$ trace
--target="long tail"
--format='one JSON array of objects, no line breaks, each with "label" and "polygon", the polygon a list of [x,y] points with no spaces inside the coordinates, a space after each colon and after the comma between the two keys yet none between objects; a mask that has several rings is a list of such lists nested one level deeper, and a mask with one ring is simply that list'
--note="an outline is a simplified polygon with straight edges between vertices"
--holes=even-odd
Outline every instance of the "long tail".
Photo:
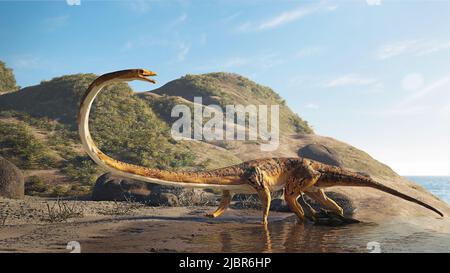
[{"label": "long tail", "polygon": [[325,180],[329,181],[330,185],[337,186],[356,186],[371,187],[398,197],[411,202],[415,203],[433,211],[443,217],[443,213],[431,206],[415,198],[384,185],[368,177],[361,175],[345,171],[338,171],[334,170],[328,170],[323,173]]},{"label": "long tail", "polygon": [[130,164],[119,161],[112,158],[103,153],[95,144],[89,130],[89,116],[92,104],[98,94],[107,84],[120,81],[143,80],[153,82],[153,80],[144,77],[157,75],[151,71],[140,69],[131,69],[129,70],[118,71],[102,75],[92,82],[86,91],[81,101],[77,123],[78,123],[79,133],[83,146],[87,153],[97,164],[106,169],[123,177],[164,185],[173,186],[209,188],[234,190],[242,188],[242,183],[236,175],[222,171],[225,175],[218,176],[217,171],[193,172],[182,172],[168,171],[144,167]]}]

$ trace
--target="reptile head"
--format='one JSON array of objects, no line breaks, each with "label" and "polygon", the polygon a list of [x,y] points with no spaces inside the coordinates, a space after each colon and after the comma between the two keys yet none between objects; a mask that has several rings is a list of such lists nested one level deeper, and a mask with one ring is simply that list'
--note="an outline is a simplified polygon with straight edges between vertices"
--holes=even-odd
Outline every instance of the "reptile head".
[{"label": "reptile head", "polygon": [[133,69],[131,73],[133,77],[132,76],[132,80],[139,80],[146,81],[152,83],[156,83],[156,81],[148,77],[152,76],[156,76],[157,74],[154,72],[149,70],[143,69]]},{"label": "reptile head", "polygon": [[152,83],[156,83],[156,81],[149,77],[158,75],[154,72],[146,69],[127,69],[106,74],[99,78],[99,80],[117,79],[124,81],[128,81],[139,80],[148,82]]}]

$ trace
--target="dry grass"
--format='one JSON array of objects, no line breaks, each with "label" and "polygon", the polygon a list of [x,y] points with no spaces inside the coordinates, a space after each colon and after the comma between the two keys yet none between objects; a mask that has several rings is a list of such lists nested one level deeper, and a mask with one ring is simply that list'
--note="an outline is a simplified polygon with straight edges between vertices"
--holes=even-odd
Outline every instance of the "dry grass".
[{"label": "dry grass", "polygon": [[261,202],[257,195],[240,195],[237,201],[234,205],[235,208],[244,209],[260,209],[261,207]]},{"label": "dry grass", "polygon": [[111,216],[114,215],[130,215],[134,214],[135,210],[139,209],[145,206],[145,204],[137,202],[131,198],[129,198],[125,197],[125,201],[113,201],[113,202],[112,206],[109,206],[105,208],[99,208],[97,211],[98,214]]},{"label": "dry grass", "polygon": [[80,204],[76,202],[72,202],[64,201],[58,198],[54,204],[50,206],[49,202],[46,203],[47,209],[47,214],[45,220],[52,223],[59,222],[65,222],[71,218],[84,217],[84,208]]},{"label": "dry grass", "polygon": [[10,211],[9,206],[8,204],[3,204],[2,208],[1,206],[0,209],[0,226],[5,226],[6,224],[6,222],[10,215]]},{"label": "dry grass", "polygon": [[181,206],[189,207],[196,206],[206,206],[215,205],[215,201],[211,200],[211,198],[207,196],[209,194],[206,192],[193,189],[188,189],[181,191],[178,195],[178,199],[180,207]]}]

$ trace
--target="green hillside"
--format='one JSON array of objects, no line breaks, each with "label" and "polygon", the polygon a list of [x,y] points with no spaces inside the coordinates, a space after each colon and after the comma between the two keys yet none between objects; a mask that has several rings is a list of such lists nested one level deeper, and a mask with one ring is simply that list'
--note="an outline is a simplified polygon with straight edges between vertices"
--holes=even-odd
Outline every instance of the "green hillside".
[{"label": "green hillside", "polygon": [[218,72],[198,75],[193,75],[189,74],[176,80],[172,81],[157,89],[151,91],[150,93],[161,95],[162,97],[152,96],[147,93],[138,94],[142,98],[146,98],[149,103],[154,107],[159,107],[159,113],[165,117],[170,117],[170,113],[171,107],[165,107],[174,105],[174,97],[180,97],[188,101],[193,102],[195,97],[202,97],[202,101],[204,105],[215,104],[220,105],[223,109],[227,105],[279,105],[280,109],[280,132],[283,134],[308,134],[313,133],[312,128],[286,105],[284,100],[274,91],[271,88],[260,85],[238,74]]}]

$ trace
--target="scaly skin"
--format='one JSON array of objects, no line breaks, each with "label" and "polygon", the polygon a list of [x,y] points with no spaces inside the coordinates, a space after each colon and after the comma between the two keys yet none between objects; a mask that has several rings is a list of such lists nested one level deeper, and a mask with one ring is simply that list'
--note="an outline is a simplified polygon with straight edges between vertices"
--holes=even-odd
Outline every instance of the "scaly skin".
[{"label": "scaly skin", "polygon": [[89,114],[92,103],[97,95],[105,85],[113,82],[122,81],[140,80],[155,83],[149,76],[155,76],[156,73],[143,69],[132,69],[108,73],[97,78],[88,88],[81,102],[78,119],[79,133],[84,148],[91,158],[102,167],[121,176],[146,182],[175,186],[219,189],[223,190],[223,196],[218,209],[213,213],[207,216],[212,217],[218,217],[225,211],[229,204],[234,193],[257,193],[263,202],[263,224],[267,224],[271,198],[271,192],[284,189],[284,197],[289,207],[298,217],[300,221],[304,221],[304,212],[296,199],[303,193],[316,200],[326,207],[343,216],[343,209],[335,202],[325,195],[324,188],[335,186],[357,186],[372,187],[425,207],[443,216],[441,212],[421,201],[376,182],[372,179],[344,169],[327,165],[311,160],[303,158],[271,158],[254,160],[228,167],[207,171],[169,171],[150,168],[124,163],[111,158],[100,151],[93,141],[89,131]]}]

